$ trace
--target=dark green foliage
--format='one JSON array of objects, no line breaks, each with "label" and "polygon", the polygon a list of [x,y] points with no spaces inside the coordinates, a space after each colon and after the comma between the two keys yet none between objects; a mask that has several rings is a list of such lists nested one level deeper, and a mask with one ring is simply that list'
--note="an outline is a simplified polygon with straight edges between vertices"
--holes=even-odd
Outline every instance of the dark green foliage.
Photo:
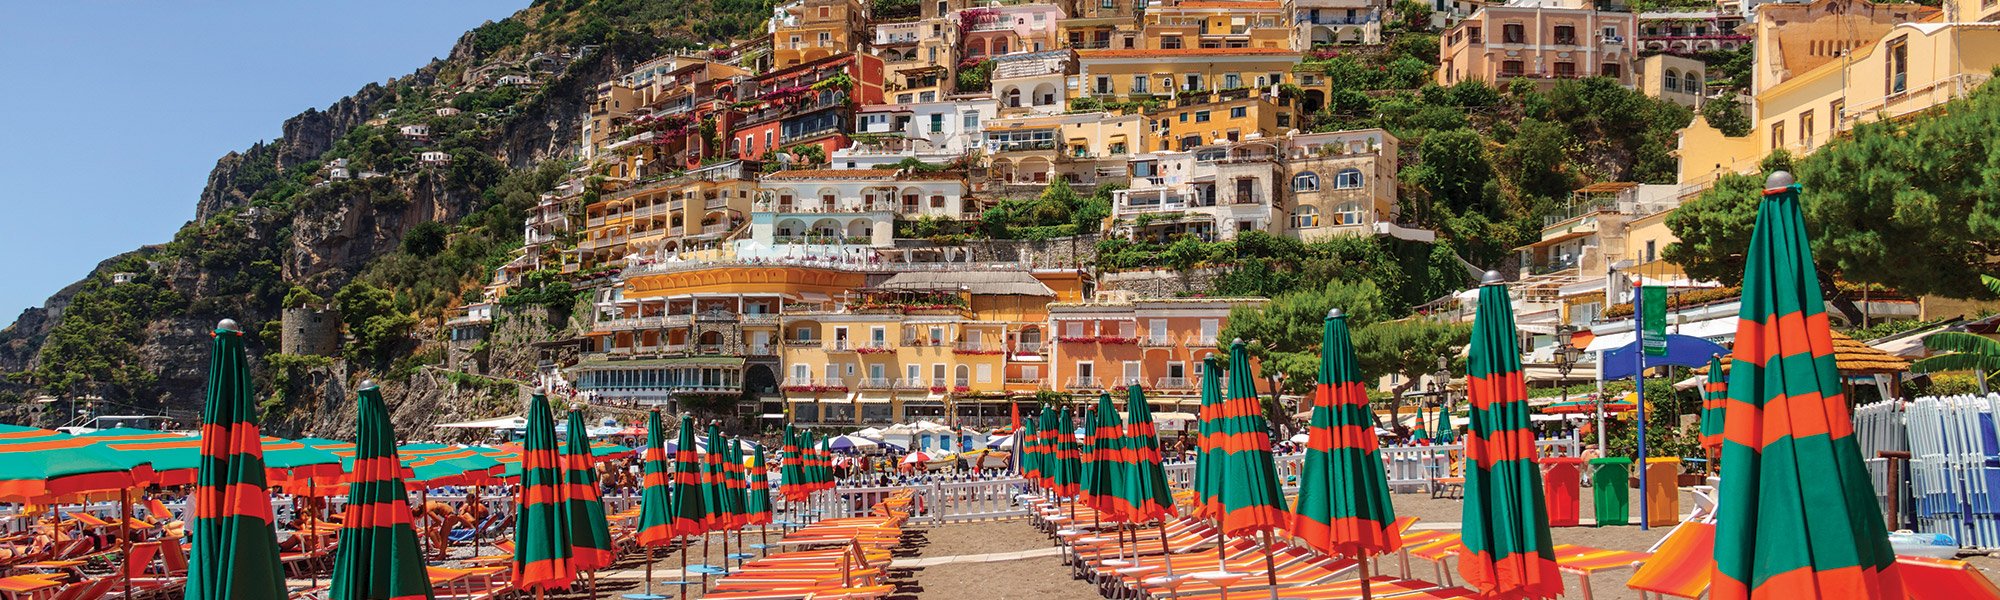
[{"label": "dark green foliage", "polygon": [[364,281],[354,281],[336,293],[335,300],[351,338],[346,348],[347,358],[359,363],[379,366],[385,364],[411,343],[410,335],[417,320],[397,303],[393,294],[387,290],[375,287]]},{"label": "dark green foliage", "polygon": [[472,34],[473,38],[472,46],[473,50],[482,54],[488,54],[520,43],[525,39],[528,32],[527,25],[512,18],[508,18],[485,24],[473,30]]},{"label": "dark green foliage", "polygon": [[1563,198],[1577,186],[1577,178],[1569,172],[1566,154],[1572,141],[1568,132],[1559,125],[1535,119],[1527,119],[1520,124],[1513,139],[1501,151],[1497,162],[1521,193],[1546,198]]},{"label": "dark green foliage", "polygon": [[481,282],[504,260],[508,252],[520,246],[520,217],[534,205],[540,192],[552,189],[564,173],[568,163],[550,160],[534,168],[508,172],[495,184],[479,192],[480,207],[457,222],[455,233],[440,236],[441,247],[421,239],[411,243],[410,237],[430,237],[428,230],[446,231],[455,229],[438,224],[420,224],[412,226],[397,251],[381,257],[362,274],[362,278],[380,287],[393,290],[417,313],[427,317],[440,316],[462,297],[465,289]]},{"label": "dark green foliage", "polygon": [[1697,57],[1704,62],[1712,76],[1708,78],[1707,85],[1711,88],[1727,88],[1731,91],[1747,91],[1751,82],[1751,70],[1756,55],[1751,43],[1743,43],[1734,50],[1714,50],[1701,53]]},{"label": "dark green foliage", "polygon": [[1741,137],[1749,134],[1754,125],[1742,108],[1737,95],[1733,90],[1723,93],[1703,106],[1702,114],[1707,124],[1729,137]]},{"label": "dark green foliage", "polygon": [[529,272],[524,274],[520,283],[499,300],[503,306],[517,307],[524,306],[539,306],[553,310],[566,310],[576,301],[577,293],[561,273],[553,270],[544,269]]},{"label": "dark green foliage", "polygon": [[418,224],[405,233],[401,246],[402,251],[420,258],[428,258],[443,250],[447,240],[447,229],[443,225],[433,221],[427,221]]},{"label": "dark green foliage", "polygon": [[1013,199],[1000,200],[982,214],[981,229],[989,237],[997,239],[1046,239],[1099,231],[1103,220],[1110,215],[1110,193],[1122,187],[1115,185],[1099,185],[1090,196],[1078,196],[1066,180],[1057,179],[1049,184],[1037,198],[1031,200]]},{"label": "dark green foliage", "polygon": [[993,60],[983,60],[970,66],[961,67],[956,74],[956,89],[961,93],[989,91],[991,83],[990,79],[993,66]]},{"label": "dark green foliage", "polygon": [[1405,170],[1405,178],[1429,192],[1432,203],[1452,214],[1471,212],[1493,214],[1499,207],[1498,189],[1489,185],[1496,180],[1495,168],[1487,152],[1485,139],[1472,129],[1460,129],[1427,135],[1418,149],[1419,163]]},{"label": "dark green foliage", "polygon": [[[40,349],[40,363],[30,379],[41,389],[56,394],[97,393],[110,398],[151,397],[155,375],[139,363],[136,349],[146,338],[145,329],[152,321],[179,313],[185,306],[185,299],[149,270],[147,255],[130,255],[89,276],[64,312],[64,318],[53,327]],[[138,277],[129,283],[114,283],[110,274],[119,272],[135,273]]]}]

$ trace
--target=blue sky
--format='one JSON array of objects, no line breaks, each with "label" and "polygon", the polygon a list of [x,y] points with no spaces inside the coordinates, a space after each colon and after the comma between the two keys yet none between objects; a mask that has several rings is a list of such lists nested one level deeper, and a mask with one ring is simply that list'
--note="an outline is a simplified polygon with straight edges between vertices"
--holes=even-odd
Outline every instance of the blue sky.
[{"label": "blue sky", "polygon": [[0,328],[113,254],[167,240],[188,219],[217,157],[279,135],[283,120],[310,107],[323,108],[367,83],[401,75],[445,54],[464,31],[522,9],[529,0],[135,2],[102,0],[57,1],[0,5],[0,78],[0,220]]}]

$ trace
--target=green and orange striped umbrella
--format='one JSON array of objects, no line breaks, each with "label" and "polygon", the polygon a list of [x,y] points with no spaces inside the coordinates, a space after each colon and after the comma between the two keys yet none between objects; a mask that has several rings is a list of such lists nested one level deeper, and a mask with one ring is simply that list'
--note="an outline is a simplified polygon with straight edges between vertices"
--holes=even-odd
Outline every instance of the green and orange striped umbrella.
[{"label": "green and orange striped umbrella", "polygon": [[563,504],[570,531],[572,551],[571,565],[578,571],[594,571],[610,566],[615,560],[615,550],[611,541],[604,506],[600,495],[597,474],[585,423],[580,411],[571,410],[567,420],[567,441],[563,457],[564,487]]},{"label": "green and orange striped umbrella", "polygon": [[819,472],[819,490],[829,490],[835,488],[837,483],[833,474],[832,463],[831,437],[821,437],[818,441],[816,466]]},{"label": "green and orange striped umbrella", "polygon": [[649,547],[656,547],[670,544],[675,536],[671,528],[672,519],[671,488],[673,484],[672,464],[666,454],[664,433],[660,413],[656,410],[649,412],[647,420],[647,443],[642,460],[641,514],[637,535],[640,544]]},{"label": "green and orange striped umbrella", "polygon": [[71,503],[96,498],[117,498],[119,491],[143,486],[156,480],[145,457],[137,454],[115,451],[90,438],[58,435],[46,437],[19,437],[0,440],[0,502],[27,504]]},{"label": "green and orange striped umbrella", "polygon": [[569,589],[579,572],[573,557],[571,524],[564,503],[564,462],[557,449],[554,423],[547,399],[540,393],[531,398],[520,462],[521,475],[516,498],[516,514],[512,581],[517,588],[524,590]]},{"label": "green and orange striped umbrella", "polygon": [[1034,477],[1030,480],[1035,486],[1045,491],[1054,491],[1054,476],[1057,466],[1054,461],[1049,442],[1052,438],[1053,408],[1043,404],[1032,418],[1035,434],[1028,441],[1034,457],[1035,466]]},{"label": "green and orange striped umbrella", "polygon": [[1218,490],[1222,480],[1218,474],[1223,466],[1221,454],[1216,448],[1215,426],[1220,420],[1218,416],[1223,400],[1219,360],[1211,354],[1203,358],[1200,391],[1200,403],[1196,435],[1196,466],[1193,487],[1195,494],[1195,514],[1211,520],[1218,519],[1223,511],[1220,502],[1220,494]]},{"label": "green and orange striped umbrella", "polygon": [[[1562,593],[1563,586],[1554,556],[1530,419],[1524,375],[1517,342],[1519,338],[1507,289],[1498,272],[1489,271],[1482,281],[1469,352],[1467,381],[1472,423],[1464,441],[1466,461],[1460,570],[1466,581],[1490,598],[1552,598]],[[1450,412],[1439,410],[1445,420]]]},{"label": "green and orange striped umbrella", "polygon": [[357,392],[357,431],[352,471],[343,480],[349,490],[328,598],[335,600],[418,600],[434,598],[412,520],[406,487],[402,479],[404,468],[396,447],[396,438],[380,389],[368,384]]},{"label": "green and orange striped umbrella", "polygon": [[1015,433],[1015,442],[1013,450],[1018,454],[1019,468],[1023,479],[1028,482],[1039,487],[1040,468],[1038,462],[1039,456],[1036,450],[1038,432],[1036,428],[1036,420],[1035,415],[1031,415]]},{"label": "green and orange striped umbrella", "polygon": [[1128,416],[1123,433],[1124,438],[1121,448],[1126,465],[1122,471],[1123,483],[1118,492],[1119,510],[1125,522],[1140,523],[1155,520],[1163,520],[1178,513],[1166,477],[1155,426],[1140,386],[1134,385],[1128,389]]},{"label": "green and orange striped umbrella", "polygon": [[1700,418],[1701,445],[1712,460],[1720,453],[1725,429],[1725,409],[1728,397],[1728,382],[1723,372],[1720,354],[1711,357],[1703,388],[1703,406]]},{"label": "green and orange striped umbrella", "polygon": [[671,510],[668,516],[668,530],[672,536],[678,537],[702,535],[709,530],[705,527],[708,511],[705,503],[702,464],[697,448],[697,441],[692,415],[682,415],[674,463]]},{"label": "green and orange striped umbrella", "polygon": [[741,529],[747,520],[746,512],[748,485],[743,468],[740,442],[733,438],[725,438],[726,446],[721,451],[724,457],[723,484],[724,482],[725,513],[727,517],[727,529],[732,530]]},{"label": "green and orange striped umbrella", "polygon": [[1121,495],[1124,454],[1122,450],[1124,433],[1109,392],[1101,393],[1095,410],[1087,412],[1086,425],[1088,445],[1086,454],[1089,459],[1083,463],[1084,475],[1080,489],[1083,502],[1108,520],[1118,521],[1123,519]]},{"label": "green and orange striped umbrella", "polygon": [[711,423],[706,426],[707,452],[703,454],[703,484],[704,504],[707,510],[704,522],[709,530],[728,530],[734,516],[731,512],[726,471],[727,454],[717,423]]},{"label": "green and orange striped umbrella", "polygon": [[744,509],[744,525],[758,525],[771,523],[773,518],[773,505],[770,489],[768,471],[763,447],[759,446],[753,449],[752,461],[748,468],[748,484],[746,501]]},{"label": "green and orange striped umbrella", "polygon": [[1825,306],[1800,209],[1800,187],[1782,170],[1769,176],[1747,256],[1738,329],[1732,354],[1721,459],[1730,469],[1721,487],[1711,595],[1715,600],[1779,597],[1901,598],[1903,593],[1899,571],[1858,445],[1837,369]]},{"label": "green and orange striped umbrella", "polygon": [[1396,519],[1363,378],[1361,374],[1345,316],[1336,308],[1325,318],[1317,383],[1313,394],[1309,430],[1298,498],[1291,521],[1290,532],[1309,546],[1326,553],[1358,558],[1395,551],[1401,546],[1401,537],[1392,524]]},{"label": "green and orange striped umbrella", "polygon": [[1213,434],[1215,439],[1213,456],[1219,458],[1219,469],[1210,475],[1217,477],[1219,513],[1211,517],[1219,520],[1219,530],[1227,536],[1277,530],[1285,525],[1288,513],[1276,471],[1269,433],[1269,425],[1255,387],[1255,375],[1244,344],[1241,339],[1232,341],[1226,400],[1215,407]]},{"label": "green and orange striped umbrella", "polygon": [[1077,428],[1072,411],[1067,408],[1057,411],[1054,432],[1054,442],[1057,467],[1054,479],[1054,491],[1059,496],[1073,498],[1079,496],[1082,477],[1081,455],[1076,433]]},{"label": "green and orange striped umbrella", "polygon": [[801,450],[799,434],[791,424],[787,423],[780,452],[780,475],[781,495],[789,502],[800,502],[807,498],[810,492],[807,488],[806,476],[803,468],[804,460]]},{"label": "green and orange striped umbrella", "polygon": [[207,394],[201,428],[201,462],[193,497],[192,549],[185,597],[191,600],[220,600],[232,598],[283,598],[287,593],[280,565],[259,429],[257,425],[249,369],[242,345],[242,333],[233,320],[223,320],[214,331]]}]

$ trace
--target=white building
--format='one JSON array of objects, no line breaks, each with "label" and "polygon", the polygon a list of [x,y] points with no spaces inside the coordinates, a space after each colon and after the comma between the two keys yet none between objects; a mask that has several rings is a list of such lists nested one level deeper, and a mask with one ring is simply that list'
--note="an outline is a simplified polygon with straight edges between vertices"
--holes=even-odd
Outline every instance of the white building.
[{"label": "white building", "polygon": [[995,57],[991,78],[991,87],[994,97],[999,103],[999,113],[1005,115],[1034,114],[1059,115],[1067,110],[1065,90],[1077,69],[1075,54],[1067,50],[1017,54]]},{"label": "white building", "polygon": [[937,102],[865,106],[857,111],[857,122],[853,145],[833,152],[829,162],[835,169],[868,169],[912,158],[931,163],[944,163],[961,158],[985,144],[987,123],[995,117],[996,109],[990,98],[980,97]]},{"label": "white building", "polygon": [[960,175],[872,169],[781,171],[765,177],[752,207],[749,239],[737,243],[736,256],[745,259],[779,259],[806,256],[848,256],[863,248],[886,248],[894,246],[896,221],[926,218],[966,219],[978,214],[978,208],[969,204],[967,183]]}]

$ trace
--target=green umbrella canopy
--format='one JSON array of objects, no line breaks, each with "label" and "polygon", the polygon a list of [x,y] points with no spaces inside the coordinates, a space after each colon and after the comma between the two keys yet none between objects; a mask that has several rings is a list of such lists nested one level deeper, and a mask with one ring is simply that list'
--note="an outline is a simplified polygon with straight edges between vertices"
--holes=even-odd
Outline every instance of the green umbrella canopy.
[{"label": "green umbrella canopy", "polygon": [[637,537],[640,544],[650,547],[664,546],[672,542],[674,535],[671,529],[671,513],[672,463],[665,450],[666,441],[660,414],[655,410],[648,413],[647,421],[647,441],[642,460],[643,466],[641,500],[641,513]]},{"label": "green umbrella canopy", "polygon": [[1801,212],[1800,190],[1789,173],[1779,171],[1769,176],[1747,256],[1737,331],[1727,388],[1727,422],[1721,444],[1721,462],[1729,469],[1721,487],[1714,551],[1716,568],[1710,593],[1717,600],[1759,597],[1901,598],[1903,594],[1899,570],[1858,444],[1837,367],[1825,304]]},{"label": "green umbrella canopy", "polygon": [[1128,414],[1122,447],[1127,463],[1122,473],[1124,484],[1119,490],[1120,510],[1125,521],[1136,523],[1163,519],[1176,514],[1177,510],[1168,486],[1155,428],[1148,405],[1139,386],[1133,385],[1128,390]]},{"label": "green umbrella canopy", "polygon": [[1514,598],[1552,598],[1562,593],[1563,586],[1554,557],[1533,434],[1511,300],[1500,274],[1489,271],[1480,289],[1467,366],[1467,378],[1471,425],[1465,441],[1466,462],[1460,570],[1467,582],[1489,596]]},{"label": "green umbrella canopy", "polygon": [[782,496],[792,503],[804,500],[809,492],[806,485],[798,433],[789,422],[784,429],[780,460],[780,483]]},{"label": "green umbrella canopy", "polygon": [[730,511],[725,470],[726,457],[725,443],[716,424],[711,423],[706,426],[707,452],[702,455],[702,477],[705,512],[704,523],[709,530],[727,530],[733,516]]},{"label": "green umbrella canopy", "polygon": [[69,503],[108,495],[115,497],[118,491],[139,487],[157,479],[153,474],[149,459],[142,454],[115,451],[87,438],[56,436],[0,439],[0,502],[30,504]]},{"label": "green umbrella canopy", "polygon": [[1036,428],[1036,415],[1030,415],[1014,433],[1014,444],[1013,451],[1017,456],[1020,472],[1024,480],[1032,484],[1038,484],[1039,470],[1037,463],[1037,455],[1035,451],[1036,438],[1039,434]]},{"label": "green umbrella canopy", "polygon": [[401,478],[404,468],[395,446],[396,437],[378,387],[365,383],[357,394],[357,432],[352,472],[343,479],[349,488],[328,598],[335,600],[412,600],[434,598],[413,524],[405,486]]},{"label": "green umbrella canopy", "polygon": [[1197,446],[1194,488],[1197,515],[1210,519],[1219,519],[1223,512],[1218,489],[1221,484],[1222,454],[1215,446],[1216,430],[1223,398],[1219,361],[1211,354],[1203,358],[1201,378],[1199,419],[1197,425]]},{"label": "green umbrella canopy", "polygon": [[526,422],[526,434],[520,459],[521,475],[516,495],[515,548],[512,580],[517,588],[527,590],[568,589],[579,572],[573,558],[571,525],[564,509],[564,474],[563,461],[557,449],[554,423],[547,398],[536,393],[531,399]]},{"label": "green umbrella canopy", "polygon": [[1073,412],[1067,408],[1057,411],[1054,431],[1057,466],[1055,480],[1055,491],[1060,497],[1075,497],[1079,495],[1082,476],[1081,455],[1076,433],[1077,429]]},{"label": "green umbrella canopy", "polygon": [[615,560],[615,553],[610,536],[604,506],[600,496],[594,460],[586,432],[586,427],[580,411],[571,410],[567,420],[567,442],[563,459],[564,486],[563,503],[571,535],[572,563],[578,571],[592,571],[609,567]]},{"label": "green umbrella canopy", "polygon": [[1086,465],[1085,489],[1082,490],[1086,505],[1099,512],[1105,518],[1116,521],[1124,518],[1124,504],[1120,502],[1124,474],[1123,430],[1115,407],[1108,392],[1101,393],[1095,410],[1089,411],[1086,426],[1089,442],[1088,454],[1090,458]]},{"label": "green umbrella canopy", "polygon": [[748,481],[745,476],[742,458],[742,445],[740,441],[731,437],[723,450],[724,455],[725,497],[728,501],[727,510],[730,529],[741,529],[748,519],[747,509],[748,499]]},{"label": "green umbrella canopy", "polygon": [[1457,439],[1453,424],[1451,412],[1441,405],[1435,412],[1436,424],[1432,430],[1433,439],[1439,443],[1451,443]]},{"label": "green umbrella canopy", "polygon": [[1227,398],[1215,408],[1214,447],[1220,458],[1221,470],[1213,474],[1219,478],[1220,530],[1226,535],[1238,535],[1281,528],[1285,524],[1287,512],[1276,471],[1269,433],[1269,424],[1256,390],[1253,368],[1242,340],[1231,342]]},{"label": "green umbrella canopy", "polygon": [[1728,382],[1722,368],[1721,355],[1711,356],[1703,388],[1704,402],[1700,417],[1701,445],[1712,455],[1720,452],[1725,426],[1725,413],[1728,396]]},{"label": "green umbrella canopy", "polygon": [[692,417],[688,415],[682,415],[675,457],[669,529],[674,536],[692,536],[704,534],[708,531],[705,524],[708,511],[705,504],[701,459],[697,449],[695,430]]},{"label": "green umbrella canopy", "polygon": [[234,321],[225,319],[213,332],[208,384],[202,419],[200,446],[201,461],[192,501],[192,547],[186,590],[188,600],[221,600],[235,598],[281,598],[287,596],[284,578],[280,565],[263,457],[248,363],[242,344],[242,334]]},{"label": "green umbrella canopy", "polygon": [[1364,380],[1359,369],[1345,316],[1336,308],[1324,321],[1318,377],[1312,400],[1308,438],[1298,498],[1291,520],[1290,532],[1311,547],[1330,554],[1358,557],[1395,551],[1402,543],[1393,523],[1396,518],[1389,491]]},{"label": "green umbrella canopy", "polygon": [[758,446],[753,449],[752,460],[748,468],[747,494],[745,508],[745,525],[767,524],[772,521],[773,502],[771,496],[764,447]]}]

